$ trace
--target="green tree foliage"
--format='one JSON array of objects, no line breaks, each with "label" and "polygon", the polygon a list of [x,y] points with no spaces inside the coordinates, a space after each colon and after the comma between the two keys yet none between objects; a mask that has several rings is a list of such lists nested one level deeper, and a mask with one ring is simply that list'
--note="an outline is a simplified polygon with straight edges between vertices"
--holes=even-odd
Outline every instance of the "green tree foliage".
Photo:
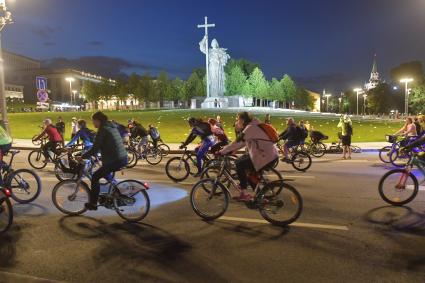
[{"label": "green tree foliage", "polygon": [[91,81],[84,81],[83,86],[81,92],[81,94],[85,96],[86,100],[90,102],[94,102],[99,100],[101,95],[100,94],[99,87],[98,89],[97,84]]},{"label": "green tree foliage", "polygon": [[185,83],[184,86],[184,90],[183,95],[184,93],[184,99],[187,101],[194,97],[201,96],[206,96],[206,88],[204,82],[204,80],[200,78],[196,72],[193,72],[189,78]]},{"label": "green tree foliage", "polygon": [[172,86],[171,82],[168,77],[168,74],[165,72],[160,72],[157,79],[155,83],[155,93],[157,96],[157,100],[158,98],[161,103],[161,107],[162,106],[162,102],[172,96],[171,91],[172,93]]},{"label": "green tree foliage", "polygon": [[280,81],[275,78],[272,78],[272,81],[270,82],[269,93],[269,99],[276,101],[283,101],[285,100],[283,87]]},{"label": "green tree foliage", "polygon": [[[367,96],[367,112],[374,114],[383,113],[387,113],[395,106],[396,102],[395,97],[393,94],[389,85],[385,83],[382,83],[372,90],[368,91]],[[359,97],[359,112],[362,112],[363,102],[363,97],[361,94]]]},{"label": "green tree foliage", "polygon": [[409,105],[410,109],[410,112],[417,114],[420,113],[425,113],[425,85],[423,84],[421,85],[416,87],[412,89],[412,90],[409,97],[410,101]]},{"label": "green tree foliage", "polygon": [[294,99],[296,109],[312,110],[314,107],[314,100],[312,96],[305,88],[301,87],[297,87],[296,89],[296,93]]},{"label": "green tree foliage", "polygon": [[154,85],[152,79],[148,74],[144,74],[140,79],[137,90],[135,94],[137,98],[141,101],[142,101],[146,102],[146,106],[149,107],[149,103],[152,102],[157,101],[157,99],[155,96],[155,90]]},{"label": "green tree foliage", "polygon": [[262,72],[259,68],[255,68],[247,80],[243,89],[245,95],[262,99],[267,99],[269,87],[268,83],[264,76]]},{"label": "green tree foliage", "polygon": [[391,77],[394,82],[400,83],[401,79],[406,77],[413,78],[414,80],[413,85],[419,85],[423,83],[424,74],[423,71],[422,62],[420,61],[414,61],[405,63],[391,69]]},{"label": "green tree foliage", "polygon": [[236,95],[240,95],[243,93],[243,89],[246,81],[247,80],[246,76],[242,70],[239,66],[235,65],[229,72],[226,77],[226,91],[225,95],[230,96]]},{"label": "green tree foliage", "polygon": [[283,88],[285,101],[290,102],[290,103],[295,100],[297,89],[295,82],[293,81],[289,75],[285,74],[281,80],[281,83]]},{"label": "green tree foliage", "polygon": [[168,98],[166,98],[172,101],[176,101],[183,100],[184,98],[184,86],[185,84],[183,80],[182,80],[178,77],[177,77],[172,81],[171,86],[170,96]]},{"label": "green tree foliage", "polygon": [[246,77],[249,77],[254,70],[254,69],[259,68],[260,68],[259,64],[248,61],[250,60],[242,59],[231,59],[227,64],[225,67],[225,72],[228,74],[237,66],[242,70]]},{"label": "green tree foliage", "polygon": [[116,96],[117,96],[120,101],[123,101],[127,99],[129,93],[129,88],[127,83],[124,79],[120,78],[116,80],[115,89],[114,91]]}]

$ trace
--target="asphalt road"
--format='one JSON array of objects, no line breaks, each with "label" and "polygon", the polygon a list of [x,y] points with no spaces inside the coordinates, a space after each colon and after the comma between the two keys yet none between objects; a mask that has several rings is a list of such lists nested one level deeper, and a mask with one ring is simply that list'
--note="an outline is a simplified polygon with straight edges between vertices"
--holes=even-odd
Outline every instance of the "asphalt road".
[{"label": "asphalt road", "polygon": [[[287,177],[295,179],[292,183],[302,194],[304,201],[304,211],[297,224],[284,229],[263,223],[258,211],[247,209],[243,204],[233,203],[223,219],[208,223],[200,220],[192,211],[187,197],[194,179],[189,179],[182,184],[172,183],[164,173],[164,162],[156,167],[141,163],[137,168],[126,171],[120,178],[134,178],[152,183],[149,193],[154,206],[147,218],[140,224],[125,223],[119,217],[104,210],[78,217],[66,217],[56,210],[50,201],[51,189],[57,182],[50,168],[39,171],[43,181],[43,194],[31,205],[15,205],[15,220],[9,233],[0,237],[0,282],[44,282],[55,281],[78,282],[425,282],[425,226],[424,193],[420,192],[416,200],[407,207],[397,208],[386,205],[380,198],[377,191],[377,185],[381,175],[387,170],[378,160],[375,153],[355,154],[353,160],[339,160],[340,156],[330,155],[315,160],[310,170],[305,173],[296,172],[289,165],[282,165],[278,168]],[[27,152],[22,152],[17,159],[14,168],[28,167],[26,160]]]}]

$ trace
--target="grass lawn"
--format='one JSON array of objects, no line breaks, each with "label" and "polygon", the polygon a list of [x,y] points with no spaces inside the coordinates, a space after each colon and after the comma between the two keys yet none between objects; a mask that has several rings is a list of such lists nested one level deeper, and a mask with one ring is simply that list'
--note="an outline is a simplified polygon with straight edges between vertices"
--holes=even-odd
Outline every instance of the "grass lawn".
[{"label": "grass lawn", "polygon": [[[149,123],[156,124],[165,142],[176,143],[183,141],[187,136],[189,129],[186,119],[192,116],[197,117],[206,118],[215,117],[218,113],[222,118],[224,125],[229,137],[234,138],[234,134],[232,125],[235,120],[235,113],[207,110],[150,110],[145,111],[110,111],[106,112],[110,119],[116,120],[124,124],[132,117],[141,122],[146,128]],[[62,116],[66,124],[66,138],[69,139],[70,135],[70,124],[72,116],[85,119],[89,121],[90,117],[93,112],[72,112],[56,113],[16,113],[8,114],[13,138],[31,138],[40,132],[39,126],[45,118],[50,118],[56,123],[58,116]],[[385,134],[396,132],[403,124],[399,121],[381,121],[377,120],[370,121],[354,120],[353,125],[354,133],[353,142],[364,142],[385,141]],[[330,137],[328,141],[337,141],[337,136],[338,128],[336,127],[339,121],[338,117],[316,117],[301,113],[297,115],[278,113],[280,114],[272,114],[272,121],[274,126],[280,131],[284,130],[285,117],[292,116],[298,121],[301,119],[309,121],[312,126]],[[260,114],[256,116],[263,120],[265,114]]]}]

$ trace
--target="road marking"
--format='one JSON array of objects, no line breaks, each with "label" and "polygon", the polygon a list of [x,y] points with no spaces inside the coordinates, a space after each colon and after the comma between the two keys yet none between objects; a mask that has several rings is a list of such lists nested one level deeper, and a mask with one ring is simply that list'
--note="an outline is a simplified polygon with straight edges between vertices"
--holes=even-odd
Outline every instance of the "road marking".
[{"label": "road marking", "polygon": [[[314,228],[321,229],[338,230],[343,231],[347,231],[349,230],[347,226],[335,225],[320,224],[308,223],[296,222],[291,224],[288,226],[298,227],[309,228],[316,229]],[[260,219],[243,218],[223,216],[218,219],[230,221],[244,222],[253,223],[270,224],[268,221]]]},{"label": "road marking", "polygon": [[312,163],[321,163],[330,162],[328,163],[336,162],[353,163],[361,163],[376,162],[374,161],[362,159],[342,159],[316,159],[312,161],[314,162]]}]

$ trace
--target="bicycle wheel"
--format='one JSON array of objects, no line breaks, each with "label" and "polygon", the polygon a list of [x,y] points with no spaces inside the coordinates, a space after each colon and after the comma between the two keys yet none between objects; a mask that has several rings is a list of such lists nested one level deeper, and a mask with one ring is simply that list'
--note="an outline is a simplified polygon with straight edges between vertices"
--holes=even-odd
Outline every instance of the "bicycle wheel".
[{"label": "bicycle wheel", "polygon": [[73,180],[65,180],[55,185],[52,192],[52,199],[53,203],[58,210],[65,214],[70,215],[79,215],[86,212],[85,203],[89,203],[89,187],[85,182]]},{"label": "bicycle wheel", "polygon": [[279,172],[274,168],[273,167],[263,171],[263,176],[267,183],[273,182],[276,181],[282,180],[283,178],[280,172]]},{"label": "bicycle wheel", "polygon": [[126,166],[126,168],[132,168],[136,166],[138,161],[138,153],[134,151],[136,150],[131,149],[127,149],[128,162]]},{"label": "bicycle wheel", "polygon": [[166,165],[165,168],[166,173],[169,178],[176,182],[180,182],[184,180],[189,176],[190,170],[189,166],[186,160],[185,160],[180,157],[174,157],[170,159],[169,160]]},{"label": "bicycle wheel", "polygon": [[314,143],[310,145],[309,150],[312,156],[319,158],[323,156],[325,156],[324,155],[326,151],[326,147],[323,143],[319,142],[320,143]]},{"label": "bicycle wheel", "polygon": [[121,182],[116,185],[115,190],[117,190],[117,197],[113,197],[113,202],[117,213],[120,217],[128,221],[132,222],[136,222],[140,221],[145,218],[148,214],[150,209],[150,200],[148,195],[146,191],[148,188],[142,183],[138,181],[134,180],[126,180]]},{"label": "bicycle wheel", "polygon": [[162,157],[162,153],[160,150],[152,148],[149,148],[147,153],[146,154],[146,161],[151,165],[155,165],[159,164],[162,160],[163,156]]},{"label": "bicycle wheel", "polygon": [[391,152],[390,156],[390,160],[391,164],[397,167],[405,167],[409,162],[412,157],[411,156],[409,153],[399,153],[399,151],[395,150]]},{"label": "bicycle wheel", "polygon": [[192,154],[188,154],[187,158],[185,159],[189,167],[189,173],[190,175],[194,175],[198,173],[197,160],[197,159],[196,155]]},{"label": "bicycle wheel", "polygon": [[6,182],[7,186],[10,188],[11,194],[12,199],[19,203],[29,203],[33,201],[40,195],[42,187],[41,181],[38,175],[34,171],[27,169],[20,169],[11,172]]},{"label": "bicycle wheel", "polygon": [[216,182],[212,179],[204,179],[195,184],[192,189],[190,195],[190,202],[193,210],[197,215],[206,220],[213,220],[218,218],[223,215],[226,211],[228,207],[229,203],[229,194],[226,188],[220,182]]},{"label": "bicycle wheel", "polygon": [[303,201],[301,196],[297,190],[292,186],[281,181],[274,181],[276,182],[267,183],[263,189],[259,197],[259,210],[262,217],[273,225],[284,226],[288,225],[296,221],[302,213],[303,207]]},{"label": "bicycle wheel", "polygon": [[159,143],[158,148],[162,153],[162,155],[163,157],[169,155],[170,151],[170,147],[166,144],[160,144]]},{"label": "bicycle wheel", "polygon": [[296,152],[293,156],[291,160],[291,164],[295,170],[304,172],[308,170],[311,166],[312,162],[310,155],[304,152]]},{"label": "bicycle wheel", "polygon": [[13,220],[13,208],[9,198],[5,197],[4,197],[0,199],[0,234],[5,232],[9,229],[12,224]]},{"label": "bicycle wheel", "polygon": [[379,150],[379,157],[382,162],[387,163],[391,163],[390,156],[392,150],[392,146],[385,146]]},{"label": "bicycle wheel", "polygon": [[360,147],[356,146],[351,146],[351,151],[354,153],[361,153],[362,151],[362,150]]},{"label": "bicycle wheel", "polygon": [[55,164],[54,170],[56,178],[60,181],[69,180],[76,180],[77,178],[77,174],[73,173],[67,173],[63,172],[62,168],[61,168],[60,164]]},{"label": "bicycle wheel", "polygon": [[412,201],[416,196],[419,190],[419,186],[417,178],[411,173],[406,171],[405,169],[394,169],[384,174],[379,183],[378,191],[382,199],[386,202],[392,205],[397,206],[401,206],[406,204]]},{"label": "bicycle wheel", "polygon": [[46,167],[47,163],[43,161],[45,160],[45,158],[43,153],[41,149],[37,149],[30,152],[30,153],[28,156],[28,161],[31,166],[35,169],[42,169]]}]

